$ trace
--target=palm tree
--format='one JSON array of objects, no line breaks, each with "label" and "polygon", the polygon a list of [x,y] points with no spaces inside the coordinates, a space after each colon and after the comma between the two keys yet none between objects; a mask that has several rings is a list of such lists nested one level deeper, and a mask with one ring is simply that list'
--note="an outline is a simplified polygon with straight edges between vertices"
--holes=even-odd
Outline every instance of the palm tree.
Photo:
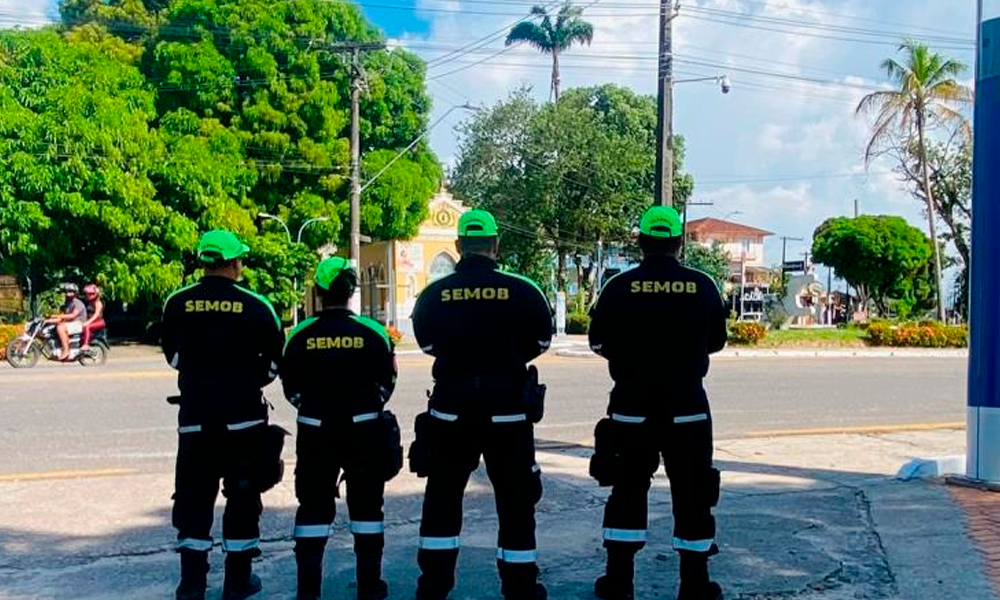
[{"label": "palm tree", "polygon": [[507,47],[517,43],[526,42],[541,52],[552,56],[552,64],[551,93],[554,100],[558,100],[560,93],[560,71],[559,62],[560,54],[568,50],[575,45],[585,43],[590,46],[593,38],[593,26],[581,18],[583,10],[568,1],[559,9],[554,22],[544,7],[536,5],[532,8],[531,15],[542,18],[539,23],[523,21],[514,26],[505,42]]},{"label": "palm tree", "polygon": [[856,109],[857,115],[874,115],[875,119],[865,154],[866,167],[887,148],[903,149],[903,157],[910,151],[916,156],[918,164],[918,183],[925,198],[934,256],[938,319],[945,320],[945,314],[940,251],[937,233],[935,207],[928,165],[928,130],[934,126],[952,124],[968,130],[967,120],[954,106],[972,102],[972,91],[955,80],[967,68],[962,63],[933,52],[925,45],[914,41],[906,41],[898,48],[905,53],[903,63],[889,57],[880,66],[897,89],[874,92],[863,97]]}]

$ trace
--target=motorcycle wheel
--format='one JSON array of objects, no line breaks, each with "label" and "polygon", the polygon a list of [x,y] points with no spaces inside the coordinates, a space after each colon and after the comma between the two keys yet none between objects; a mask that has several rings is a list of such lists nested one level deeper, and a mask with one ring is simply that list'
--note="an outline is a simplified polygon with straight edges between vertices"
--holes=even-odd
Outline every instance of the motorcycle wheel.
[{"label": "motorcycle wheel", "polygon": [[95,341],[91,346],[88,351],[82,352],[77,359],[80,365],[87,367],[101,366],[106,363],[109,350],[107,346],[102,341]]},{"label": "motorcycle wheel", "polygon": [[8,344],[6,348],[6,361],[14,368],[30,368],[35,366],[39,359],[41,352],[39,346],[33,343],[29,344],[26,340],[20,339],[15,339]]}]

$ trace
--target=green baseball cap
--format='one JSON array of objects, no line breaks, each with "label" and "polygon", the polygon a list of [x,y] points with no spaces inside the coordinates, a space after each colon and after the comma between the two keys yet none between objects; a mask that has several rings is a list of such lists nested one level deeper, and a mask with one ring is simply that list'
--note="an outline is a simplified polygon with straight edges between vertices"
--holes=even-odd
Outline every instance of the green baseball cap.
[{"label": "green baseball cap", "polygon": [[329,290],[331,283],[344,271],[354,274],[354,270],[351,266],[349,261],[342,257],[332,257],[323,261],[318,265],[315,278],[316,285],[322,289]]},{"label": "green baseball cap", "polygon": [[475,209],[464,213],[460,218],[458,224],[458,237],[495,237],[499,234],[496,222],[492,214],[484,210]]},{"label": "green baseball cap", "polygon": [[241,242],[237,236],[228,230],[214,230],[206,233],[200,239],[197,250],[198,258],[203,262],[210,264],[220,261],[226,261],[241,258],[249,252],[250,248]]},{"label": "green baseball cap", "polygon": [[683,233],[683,227],[681,219],[676,209],[664,206],[653,206],[646,211],[641,220],[639,229],[642,234],[653,237],[660,238],[672,238],[681,236]]}]

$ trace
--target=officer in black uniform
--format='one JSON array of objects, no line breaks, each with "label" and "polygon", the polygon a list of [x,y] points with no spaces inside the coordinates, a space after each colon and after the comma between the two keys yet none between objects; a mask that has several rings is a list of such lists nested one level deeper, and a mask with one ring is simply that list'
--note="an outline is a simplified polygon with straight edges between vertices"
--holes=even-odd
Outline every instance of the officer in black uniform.
[{"label": "officer in black uniform", "polygon": [[226,554],[223,600],[241,600],[261,590],[260,578],[252,574],[251,559],[259,555],[259,517],[262,511],[261,450],[266,445],[268,408],[261,389],[275,379],[284,339],[281,323],[267,299],[237,284],[242,270],[241,258],[250,250],[231,232],[218,230],[205,233],[198,246],[198,258],[205,271],[200,282],[175,292],[165,303],[162,327],[162,345],[167,362],[179,372],[179,446],[176,466],[173,523],[178,531],[177,548],[181,556],[181,581],[176,593],[177,600],[202,600],[205,596],[214,506],[221,478],[227,503],[223,521],[223,549]]},{"label": "officer in black uniform", "polygon": [[342,469],[347,483],[350,528],[355,540],[357,595],[360,600],[381,600],[387,597],[387,584],[380,579],[384,537],[383,504],[384,484],[402,468],[402,451],[395,417],[383,408],[395,388],[396,372],[393,346],[382,324],[354,314],[346,307],[357,286],[357,275],[344,258],[336,257],[322,261],[317,270],[315,282],[323,303],[322,313],[301,323],[288,337],[282,365],[282,380],[286,397],[298,410],[296,493],[300,504],[296,516],[294,535],[298,575],[298,600],[317,600],[321,597],[322,561],[330,528],[335,516],[338,478]]},{"label": "officer in black uniform", "polygon": [[534,508],[541,496],[540,470],[535,461],[533,424],[539,420],[542,386],[537,385],[537,370],[525,366],[549,348],[552,330],[551,311],[544,295],[530,279],[500,270],[497,265],[498,235],[495,219],[487,211],[475,210],[465,213],[459,220],[457,248],[462,257],[454,273],[429,285],[419,297],[412,317],[416,338],[423,351],[436,358],[433,369],[435,384],[428,411],[417,418],[417,441],[411,449],[411,467],[420,475],[428,475],[420,533],[418,561],[422,574],[418,581],[417,598],[421,600],[444,600],[453,588],[462,519],[462,498],[468,481],[483,455],[494,490],[499,521],[497,559],[503,594],[509,600],[543,600],[547,594],[538,579]]},{"label": "officer in black uniform", "polygon": [[716,552],[713,510],[719,498],[719,472],[713,467],[712,420],[702,381],[707,372],[710,354],[723,349],[727,338],[724,306],[715,283],[702,272],[683,267],[678,260],[684,228],[675,209],[657,206],[648,210],[641,220],[639,242],[644,258],[639,266],[609,279],[592,311],[589,338],[593,350],[607,359],[614,384],[607,418],[598,424],[591,473],[603,485],[614,486],[605,510],[603,538],[608,554],[607,573],[596,581],[596,595],[604,600],[631,600],[633,596],[633,557],[647,540],[647,492],[662,455],[672,492],[674,520],[673,548],[679,553],[681,577],[679,600],[716,600],[722,597],[721,588],[709,579],[707,559]]}]

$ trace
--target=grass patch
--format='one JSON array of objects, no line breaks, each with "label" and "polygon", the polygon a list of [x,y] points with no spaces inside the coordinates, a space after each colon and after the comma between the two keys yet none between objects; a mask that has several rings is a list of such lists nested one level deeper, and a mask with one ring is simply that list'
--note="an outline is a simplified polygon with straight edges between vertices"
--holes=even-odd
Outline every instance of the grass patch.
[{"label": "grass patch", "polygon": [[766,337],[759,343],[758,347],[770,348],[785,347],[828,347],[832,348],[855,347],[865,347],[865,331],[859,328],[848,328],[846,329],[801,329],[773,330],[768,332]]}]

